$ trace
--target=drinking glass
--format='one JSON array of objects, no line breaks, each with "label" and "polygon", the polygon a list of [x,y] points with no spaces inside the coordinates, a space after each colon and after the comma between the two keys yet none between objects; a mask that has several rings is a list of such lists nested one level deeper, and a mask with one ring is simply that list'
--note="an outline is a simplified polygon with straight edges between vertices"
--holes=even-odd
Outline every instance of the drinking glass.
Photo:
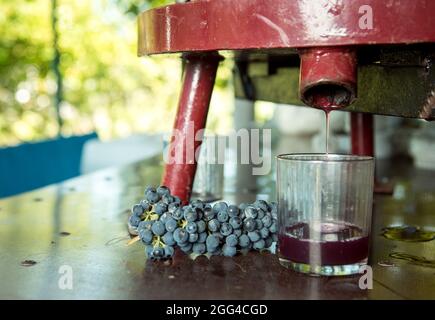
[{"label": "drinking glass", "polygon": [[195,177],[192,192],[192,198],[199,198],[204,201],[210,202],[222,199],[223,195],[224,172],[225,150],[225,137],[221,136],[204,136],[199,155]]},{"label": "drinking glass", "polygon": [[278,251],[280,263],[284,266],[293,270],[314,275],[325,275],[329,276],[359,274],[361,266],[367,265],[371,222],[374,175],[374,158],[366,156],[343,155],[335,154],[286,154],[277,156],[277,176],[278,218]]}]

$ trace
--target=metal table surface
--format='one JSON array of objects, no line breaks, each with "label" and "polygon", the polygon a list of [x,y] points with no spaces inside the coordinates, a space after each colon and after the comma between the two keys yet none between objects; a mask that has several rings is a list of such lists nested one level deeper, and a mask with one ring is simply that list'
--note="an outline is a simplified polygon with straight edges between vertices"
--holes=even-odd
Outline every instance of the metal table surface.
[{"label": "metal table surface", "polygon": [[[125,226],[130,206],[140,199],[145,185],[159,183],[162,165],[158,159],[143,161],[124,167],[105,170],[17,196],[0,200],[0,298],[5,299],[394,299],[435,298],[435,270],[433,266],[422,266],[408,261],[390,258],[390,252],[400,252],[435,260],[435,241],[412,243],[388,240],[379,234],[383,226],[406,223],[435,227],[435,172],[414,169],[407,164],[400,167],[378,166],[378,174],[389,176],[399,173],[395,178],[403,190],[413,186],[415,191],[400,199],[389,196],[376,196],[370,261],[374,274],[373,290],[360,290],[358,284],[359,277],[312,277],[289,271],[281,267],[275,254],[254,252],[233,258],[221,257],[201,257],[193,261],[182,253],[177,253],[172,263],[145,262],[142,244],[125,246],[129,237]],[[73,288],[63,290],[58,286],[63,264],[71,267],[73,278]],[[235,194],[230,192],[225,195],[226,200],[238,202],[255,199],[255,194],[239,192]],[[262,189],[273,183],[272,179],[263,177]],[[387,267],[379,264],[383,260],[394,262],[394,266]],[[34,260],[36,264],[29,266],[21,265],[24,260]]]}]

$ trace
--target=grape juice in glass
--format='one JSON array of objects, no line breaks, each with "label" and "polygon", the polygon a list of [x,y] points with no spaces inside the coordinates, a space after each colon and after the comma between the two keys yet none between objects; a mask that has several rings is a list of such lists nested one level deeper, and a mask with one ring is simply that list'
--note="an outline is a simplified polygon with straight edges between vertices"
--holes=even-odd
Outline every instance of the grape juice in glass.
[{"label": "grape juice in glass", "polygon": [[278,229],[278,250],[280,263],[285,267],[308,274],[333,276],[338,275],[349,275],[359,273],[360,267],[367,264],[371,221],[374,174],[374,161],[373,157],[333,154],[289,154],[277,156]]}]

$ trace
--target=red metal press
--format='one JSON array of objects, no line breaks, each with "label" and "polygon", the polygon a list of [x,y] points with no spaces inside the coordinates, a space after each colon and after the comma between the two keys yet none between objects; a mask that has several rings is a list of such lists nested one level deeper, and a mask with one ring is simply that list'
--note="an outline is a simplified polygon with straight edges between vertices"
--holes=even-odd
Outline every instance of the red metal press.
[{"label": "red metal press", "polygon": [[[373,113],[431,120],[435,115],[435,79],[432,62],[435,52],[435,0],[317,0],[198,0],[165,6],[145,11],[139,17],[139,55],[167,53],[184,53],[186,64],[174,128],[186,134],[188,123],[193,122],[195,132],[205,127],[209,103],[220,58],[219,50],[231,50],[237,65],[250,65],[236,70],[235,92],[237,97],[253,100],[265,100],[274,102],[323,107],[330,105],[351,112],[351,127],[352,153],[373,156]],[[163,183],[185,202],[189,199],[196,167],[196,162],[166,165]],[[268,66],[257,70],[266,70],[265,74],[249,73],[257,67]],[[299,88],[295,87],[289,79],[298,79]],[[195,148],[201,144],[195,141]]]}]

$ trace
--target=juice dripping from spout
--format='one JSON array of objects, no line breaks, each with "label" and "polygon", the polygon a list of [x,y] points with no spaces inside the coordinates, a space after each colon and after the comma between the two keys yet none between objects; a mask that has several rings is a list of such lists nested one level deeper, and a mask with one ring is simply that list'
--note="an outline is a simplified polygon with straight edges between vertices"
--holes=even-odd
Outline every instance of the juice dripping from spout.
[{"label": "juice dripping from spout", "polygon": [[327,156],[329,153],[329,147],[328,149],[329,143],[329,114],[330,110],[326,110],[325,108],[324,113],[325,111],[326,125],[326,133],[325,150]]},{"label": "juice dripping from spout", "polygon": [[329,91],[326,95],[325,92],[319,92],[313,96],[313,106],[324,111],[326,120],[326,124],[325,153],[327,156],[329,153],[329,147],[330,115],[329,117],[330,112],[336,109],[340,109],[344,106],[339,105],[339,101],[340,96],[333,94],[332,95]]},{"label": "juice dripping from spout", "polygon": [[329,153],[329,144],[330,126],[330,112],[334,110],[337,107],[333,106],[329,106],[325,107],[320,108],[323,110],[325,114],[326,126],[325,151],[326,155],[330,154]]}]

